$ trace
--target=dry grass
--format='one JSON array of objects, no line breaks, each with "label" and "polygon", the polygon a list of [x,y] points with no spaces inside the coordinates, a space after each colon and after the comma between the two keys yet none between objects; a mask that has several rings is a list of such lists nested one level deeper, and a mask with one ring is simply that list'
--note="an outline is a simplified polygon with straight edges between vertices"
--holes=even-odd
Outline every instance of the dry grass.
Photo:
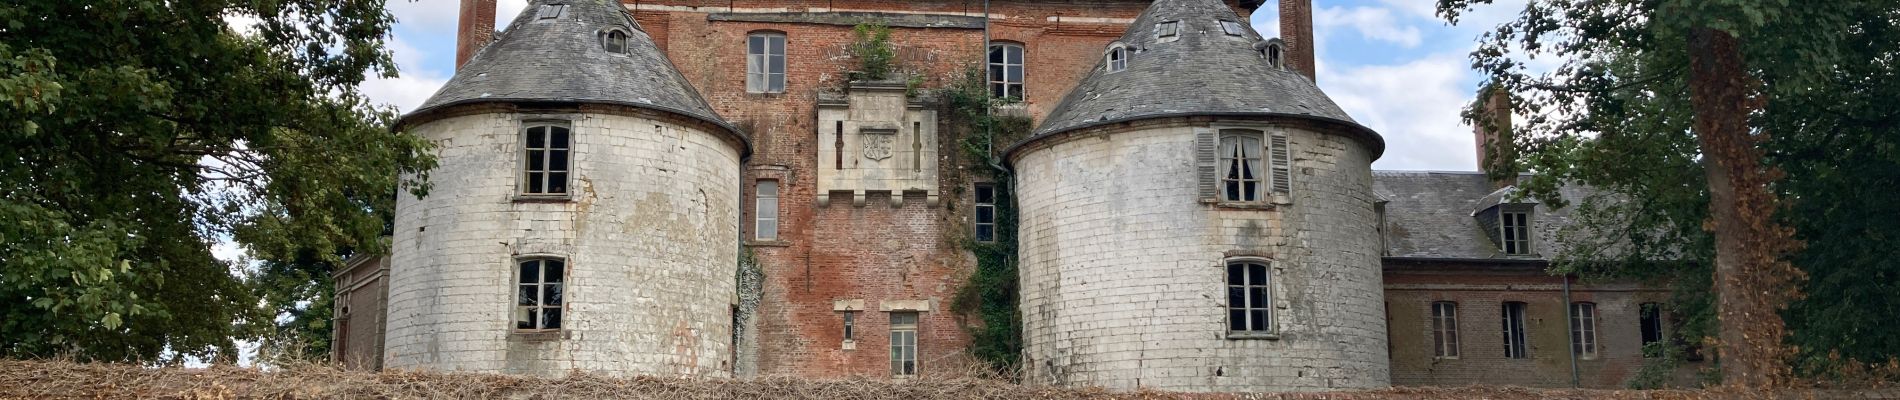
[{"label": "dry grass", "polygon": [[779,377],[744,380],[661,378],[651,377],[617,378],[581,373],[558,379],[482,374],[396,371],[377,373],[347,371],[325,366],[302,366],[271,371],[224,366],[200,369],[148,368],[119,364],[86,364],[57,361],[0,361],[0,399],[28,398],[291,399],[327,398],[418,399],[585,399],[608,398],[685,400],[694,399],[1139,399],[1351,399],[1659,399],[1802,398],[1900,398],[1900,393],[1859,391],[1795,392],[1769,393],[1725,390],[1705,391],[1657,391],[1538,389],[1514,387],[1412,388],[1314,393],[1238,394],[1187,394],[1149,391],[1113,392],[1097,389],[1069,389],[1016,385],[994,380],[962,378],[927,378],[901,383],[862,379],[820,380]]}]

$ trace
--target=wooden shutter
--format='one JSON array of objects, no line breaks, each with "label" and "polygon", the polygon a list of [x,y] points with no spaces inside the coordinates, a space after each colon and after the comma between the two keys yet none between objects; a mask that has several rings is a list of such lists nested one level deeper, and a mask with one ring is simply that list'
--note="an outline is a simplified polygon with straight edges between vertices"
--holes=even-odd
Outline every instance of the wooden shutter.
[{"label": "wooden shutter", "polygon": [[1289,194],[1291,175],[1290,171],[1291,155],[1288,138],[1284,131],[1275,130],[1270,133],[1269,153],[1271,170],[1271,181],[1272,193],[1279,194]]},{"label": "wooden shutter", "polygon": [[1217,167],[1218,162],[1217,158],[1218,136],[1214,130],[1209,128],[1194,128],[1195,136],[1195,160],[1197,185],[1200,198],[1205,202],[1215,202],[1218,198]]}]

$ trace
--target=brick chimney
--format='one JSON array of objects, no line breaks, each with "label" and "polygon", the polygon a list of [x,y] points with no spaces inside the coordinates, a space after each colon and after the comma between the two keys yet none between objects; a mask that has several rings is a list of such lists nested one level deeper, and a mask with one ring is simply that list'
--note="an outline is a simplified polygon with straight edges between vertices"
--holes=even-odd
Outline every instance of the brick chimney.
[{"label": "brick chimney", "polygon": [[497,8],[497,0],[461,0],[460,16],[458,22],[456,64],[457,70],[470,59],[485,45],[493,39]]},{"label": "brick chimney", "polygon": [[1312,80],[1316,80],[1316,72],[1313,41],[1312,0],[1280,0],[1279,10],[1280,36],[1285,46],[1285,65]]},{"label": "brick chimney", "polygon": [[[1476,143],[1478,171],[1487,173],[1502,168],[1515,169],[1515,150],[1511,143],[1513,139],[1512,130],[1511,100],[1507,92],[1494,86],[1479,90],[1480,102],[1472,117],[1473,131]],[[1502,179],[1496,179],[1492,181],[1494,187],[1499,188],[1517,184],[1516,175]]]}]

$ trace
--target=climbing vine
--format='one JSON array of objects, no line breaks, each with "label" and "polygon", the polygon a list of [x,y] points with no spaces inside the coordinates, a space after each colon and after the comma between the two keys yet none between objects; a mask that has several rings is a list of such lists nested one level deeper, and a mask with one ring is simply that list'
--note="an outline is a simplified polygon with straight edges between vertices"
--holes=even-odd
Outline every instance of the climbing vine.
[{"label": "climbing vine", "polygon": [[958,143],[967,160],[972,160],[972,174],[986,176],[994,185],[996,228],[994,242],[980,242],[971,237],[963,240],[963,246],[975,256],[976,266],[953,303],[953,310],[967,317],[975,317],[981,323],[968,325],[972,337],[971,354],[999,372],[1012,372],[1018,364],[1022,348],[1022,324],[1018,304],[1016,212],[1009,170],[1003,166],[1002,149],[1029,134],[1033,121],[1028,117],[997,115],[991,111],[1004,100],[991,98],[982,69],[973,66],[964,70],[958,80],[938,92],[960,125],[969,130]]}]

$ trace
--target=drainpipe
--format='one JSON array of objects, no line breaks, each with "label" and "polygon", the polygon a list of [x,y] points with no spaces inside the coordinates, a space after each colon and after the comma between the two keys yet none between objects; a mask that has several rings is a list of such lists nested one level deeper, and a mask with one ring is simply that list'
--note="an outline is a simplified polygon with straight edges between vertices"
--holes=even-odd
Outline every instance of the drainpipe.
[{"label": "drainpipe", "polygon": [[[985,75],[984,90],[988,91],[989,83],[993,78],[990,74],[990,70],[987,66],[988,53],[991,40],[990,27],[991,12],[990,0],[984,0],[984,25],[983,36],[984,40],[981,46],[983,68]],[[992,167],[1007,174],[1010,170],[995,161],[994,141],[992,124],[985,126],[987,163]],[[986,104],[985,110],[986,116],[990,116],[993,123],[993,110]]]},{"label": "drainpipe", "polygon": [[[1564,307],[1566,311],[1566,325],[1569,329],[1568,335],[1574,335],[1576,331],[1574,311],[1574,306],[1572,305],[1571,286],[1571,274],[1567,273],[1562,276],[1564,280],[1563,285]],[[1580,375],[1575,347],[1575,343],[1576,338],[1570,337],[1570,343],[1567,344],[1570,356],[1571,381],[1573,388],[1580,387]]]}]

